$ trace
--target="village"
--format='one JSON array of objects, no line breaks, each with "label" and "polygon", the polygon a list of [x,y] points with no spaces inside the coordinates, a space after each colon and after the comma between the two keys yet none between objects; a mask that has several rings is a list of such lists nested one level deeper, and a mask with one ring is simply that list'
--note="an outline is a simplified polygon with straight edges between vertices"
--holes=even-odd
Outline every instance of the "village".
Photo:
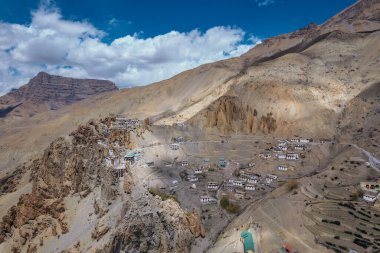
[{"label": "village", "polygon": [[[134,172],[138,182],[150,192],[158,193],[174,199],[180,203],[181,207],[189,211],[196,210],[200,215],[207,230],[216,236],[233,218],[237,214],[247,206],[288,181],[312,173],[319,169],[314,165],[320,163],[320,147],[331,145],[333,141],[324,139],[317,142],[309,138],[294,137],[289,139],[249,138],[226,137],[209,140],[194,140],[179,135],[162,140],[145,140],[137,145],[135,149],[127,149],[117,140],[110,141],[106,137],[96,143],[105,150],[105,167],[114,170],[115,178],[123,179],[127,166]],[[133,133],[143,123],[135,119],[129,119],[117,117],[110,127],[103,126],[104,136],[110,136],[114,130],[126,129]],[[183,126],[178,127],[182,130],[187,128]]]},{"label": "village", "polygon": [[[194,140],[178,135],[167,139],[153,140],[148,138],[137,144],[135,149],[127,149],[118,139],[110,142],[108,138],[98,140],[97,144],[105,150],[105,167],[113,170],[116,179],[122,179],[125,175],[127,166],[134,173],[137,182],[153,194],[157,194],[164,199],[171,198],[177,201],[185,210],[198,212],[206,229],[211,236],[208,240],[214,240],[211,235],[216,235],[242,210],[250,204],[260,199],[268,193],[289,181],[309,175],[314,175],[318,172],[324,147],[332,146],[334,141],[323,139],[316,141],[309,138],[271,139],[263,137],[259,138],[224,138],[208,140]],[[361,192],[359,197],[365,202],[376,207],[380,207],[380,201],[378,197],[380,189],[380,180],[360,183]],[[135,119],[116,118],[115,122],[108,128],[104,125],[103,130],[106,137],[121,129],[127,129],[136,135],[136,129],[143,124]],[[285,241],[281,252],[296,252],[295,248]],[[258,232],[247,230],[245,236]],[[160,127],[155,130],[160,131]]]}]

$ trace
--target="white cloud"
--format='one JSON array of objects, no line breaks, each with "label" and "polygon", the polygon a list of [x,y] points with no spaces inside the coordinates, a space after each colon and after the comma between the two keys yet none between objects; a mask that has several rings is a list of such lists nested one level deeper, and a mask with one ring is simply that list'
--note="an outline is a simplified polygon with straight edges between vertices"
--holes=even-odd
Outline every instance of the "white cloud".
[{"label": "white cloud", "polygon": [[86,21],[77,21],[65,20],[56,8],[50,8],[45,4],[32,13],[32,20],[30,24],[23,25],[0,22],[0,94],[4,94],[10,90],[23,84],[40,71],[46,71],[50,73],[81,78],[97,78],[113,80],[119,87],[142,85],[168,78],[180,72],[202,64],[241,55],[260,42],[257,38],[252,36],[246,41],[244,31],[238,28],[226,27],[214,27],[204,32],[196,30],[185,33],[175,31],[149,38],[142,38],[137,34],[129,35],[113,40],[110,44],[101,41],[105,33]]},{"label": "white cloud", "polygon": [[266,6],[271,5],[269,4],[274,4],[275,2],[275,0],[255,0],[257,3],[259,7]]}]

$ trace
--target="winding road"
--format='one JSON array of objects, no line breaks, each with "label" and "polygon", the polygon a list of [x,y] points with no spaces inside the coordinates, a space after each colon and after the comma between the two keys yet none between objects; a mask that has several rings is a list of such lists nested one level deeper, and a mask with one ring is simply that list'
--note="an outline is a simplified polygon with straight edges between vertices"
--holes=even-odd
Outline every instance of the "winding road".
[{"label": "winding road", "polygon": [[380,172],[380,160],[375,157],[368,151],[362,148],[355,144],[348,143],[346,144],[341,144],[344,145],[349,145],[356,148],[357,149],[363,153],[368,157],[368,161],[370,164],[370,166],[379,172]]}]

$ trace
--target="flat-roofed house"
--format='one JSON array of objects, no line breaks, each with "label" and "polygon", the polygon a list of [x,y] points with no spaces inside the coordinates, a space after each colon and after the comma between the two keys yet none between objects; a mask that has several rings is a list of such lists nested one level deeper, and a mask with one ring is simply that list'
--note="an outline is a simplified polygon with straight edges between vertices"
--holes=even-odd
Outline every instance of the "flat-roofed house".
[{"label": "flat-roofed house", "polygon": [[197,168],[194,172],[194,174],[203,174],[203,169],[201,168]]},{"label": "flat-roofed house", "polygon": [[257,184],[258,181],[257,178],[248,178],[247,181],[247,183],[252,184]]},{"label": "flat-roofed house", "polygon": [[200,201],[202,204],[217,203],[217,199],[213,197],[209,196],[200,196]]},{"label": "flat-roofed house", "polygon": [[197,176],[193,175],[189,175],[188,177],[188,181],[191,182],[195,182],[199,181],[199,178]]},{"label": "flat-roofed house", "polygon": [[253,185],[248,184],[246,185],[245,186],[245,190],[248,191],[255,191],[256,189],[257,188]]},{"label": "flat-roofed house", "polygon": [[170,144],[170,149],[173,150],[178,150],[179,148],[179,144],[177,143],[174,143]]},{"label": "flat-roofed house", "polygon": [[298,144],[294,146],[294,149],[297,150],[305,150],[305,145],[299,144]]},{"label": "flat-roofed house", "polygon": [[225,182],[223,185],[223,189],[226,190],[231,191],[236,187],[232,184],[234,183],[229,182]]},{"label": "flat-roofed house", "polygon": [[214,190],[218,190],[219,186],[219,184],[215,182],[208,182],[207,187],[207,189],[212,191]]},{"label": "flat-roofed house", "polygon": [[234,182],[233,180],[233,185],[236,187],[243,187],[245,183],[244,181],[236,180]]},{"label": "flat-roofed house", "polygon": [[298,160],[299,158],[299,154],[295,153],[290,153],[286,154],[286,159],[289,160]]}]

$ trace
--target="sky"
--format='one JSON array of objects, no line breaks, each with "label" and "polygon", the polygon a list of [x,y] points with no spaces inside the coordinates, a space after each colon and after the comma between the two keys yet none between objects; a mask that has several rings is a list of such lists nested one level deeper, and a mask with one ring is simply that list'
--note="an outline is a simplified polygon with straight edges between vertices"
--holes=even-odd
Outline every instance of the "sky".
[{"label": "sky", "polygon": [[306,26],[311,22],[321,24],[329,18],[356,1],[353,0],[170,0],[43,0],[0,0],[0,95],[20,86],[41,71],[45,71],[49,73],[80,78],[108,79],[114,82],[121,88],[147,84],[165,79],[183,71],[203,64],[241,55],[266,38],[293,31]]}]

